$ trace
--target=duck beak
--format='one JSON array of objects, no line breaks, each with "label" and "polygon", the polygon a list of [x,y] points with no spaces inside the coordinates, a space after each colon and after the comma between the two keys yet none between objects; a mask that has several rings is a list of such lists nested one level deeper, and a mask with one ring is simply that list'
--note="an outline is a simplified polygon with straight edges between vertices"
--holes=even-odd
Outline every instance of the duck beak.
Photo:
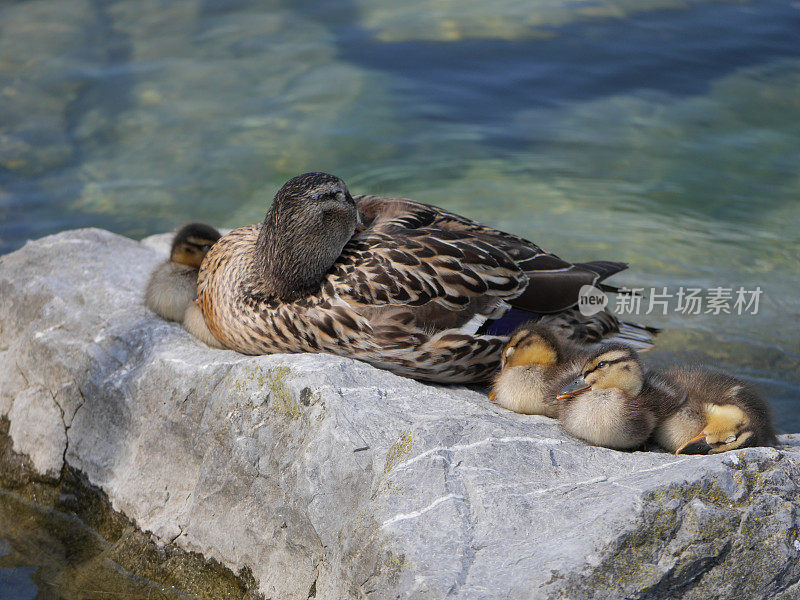
[{"label": "duck beak", "polygon": [[562,400],[572,398],[590,390],[591,387],[581,375],[571,383],[560,390],[556,397],[558,400]]},{"label": "duck beak", "polygon": [[676,455],[681,454],[707,454],[713,448],[706,441],[706,432],[701,432],[701,433],[680,446],[675,452]]}]

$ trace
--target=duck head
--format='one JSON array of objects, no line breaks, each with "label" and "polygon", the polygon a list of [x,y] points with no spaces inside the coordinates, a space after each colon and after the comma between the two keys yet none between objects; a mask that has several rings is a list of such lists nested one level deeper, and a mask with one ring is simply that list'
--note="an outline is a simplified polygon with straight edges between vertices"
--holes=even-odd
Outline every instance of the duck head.
[{"label": "duck head", "polygon": [[222,235],[212,226],[202,223],[189,223],[181,228],[173,238],[170,255],[170,261],[198,269],[210,248]]},{"label": "duck head", "polygon": [[262,276],[271,293],[282,301],[293,301],[315,291],[327,272],[339,257],[346,243],[351,239],[360,223],[360,217],[353,198],[342,179],[329,174],[316,172],[302,174],[291,179],[278,191],[267,214],[258,239]]},{"label": "duck head", "polygon": [[585,363],[582,369],[582,376],[561,390],[557,395],[557,399],[564,400],[572,398],[591,390],[618,389],[629,398],[638,395],[644,385],[644,375],[642,366],[636,353],[632,348],[623,344],[608,344],[599,348]]}]

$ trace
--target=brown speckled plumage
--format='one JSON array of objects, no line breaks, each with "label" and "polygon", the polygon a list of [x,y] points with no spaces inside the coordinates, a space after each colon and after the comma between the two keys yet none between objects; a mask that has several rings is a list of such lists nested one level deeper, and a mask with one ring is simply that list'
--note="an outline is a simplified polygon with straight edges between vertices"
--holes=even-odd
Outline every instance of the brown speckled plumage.
[{"label": "brown speckled plumage", "polygon": [[[198,290],[199,304],[210,330],[225,346],[247,354],[291,352],[327,352],[356,358],[409,377],[440,382],[479,382],[488,380],[496,370],[506,337],[475,334],[482,320],[498,317],[541,276],[554,280],[560,274],[565,284],[564,298],[545,298],[543,304],[574,305],[580,285],[598,280],[597,274],[561,260],[529,242],[437,208],[408,200],[366,196],[350,197],[342,180],[325,174],[306,174],[292,180],[280,191],[265,221],[271,229],[262,231],[262,224],[237,228],[214,245],[199,271]],[[332,213],[329,238],[344,230],[346,243],[331,266],[321,269],[318,284],[307,286],[314,278],[303,271],[296,278],[306,290],[298,296],[271,282],[269,277],[283,277],[283,272],[275,273],[263,259],[271,252],[289,266],[316,259],[316,252],[304,252],[303,247],[323,246],[303,217],[315,218],[314,207],[324,204]],[[347,229],[344,214],[354,201],[364,225],[362,230]],[[326,191],[305,198],[310,212],[291,212],[306,188],[321,187]],[[289,257],[283,261],[281,246]]]}]

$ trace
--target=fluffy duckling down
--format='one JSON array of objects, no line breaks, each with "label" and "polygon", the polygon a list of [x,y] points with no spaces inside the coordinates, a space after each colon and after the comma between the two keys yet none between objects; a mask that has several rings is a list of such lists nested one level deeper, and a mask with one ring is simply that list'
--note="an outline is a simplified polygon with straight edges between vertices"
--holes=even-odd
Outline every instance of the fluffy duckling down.
[{"label": "fluffy duckling down", "polygon": [[190,223],[181,228],[173,238],[169,259],[154,270],[150,278],[145,294],[145,304],[157,314],[166,320],[181,322],[187,331],[210,346],[218,348],[223,347],[209,331],[199,308],[194,302],[196,293],[198,270],[210,248],[222,236],[214,227],[201,223]]},{"label": "fluffy duckling down", "polygon": [[558,417],[567,432],[592,444],[621,450],[639,448],[649,439],[662,418],[677,409],[684,396],[680,388],[654,372],[646,372],[635,350],[624,344],[608,344],[599,348],[588,357],[581,369],[581,376],[557,394]]},{"label": "fluffy duckling down", "polygon": [[713,454],[748,447],[777,445],[777,440],[770,408],[765,399],[745,381],[716,370],[701,366],[671,368],[665,374],[685,390],[685,401],[660,422],[655,433],[656,442],[665,449],[678,454]]},{"label": "fluffy duckling down", "polygon": [[752,387],[742,380],[706,367],[675,367],[663,373],[653,370],[645,371],[634,349],[623,345],[607,345],[597,350],[583,365],[582,376],[558,394],[558,416],[567,432],[593,444],[619,449],[633,449],[651,439],[666,450],[676,453],[712,454],[749,446],[774,445],[777,441],[768,404]]},{"label": "fluffy duckling down", "polygon": [[518,413],[542,415],[555,418],[557,414],[556,393],[577,375],[581,362],[582,350],[577,346],[558,336],[553,328],[532,322],[523,325],[511,335],[501,354],[501,369],[495,377],[489,398],[503,407]]}]

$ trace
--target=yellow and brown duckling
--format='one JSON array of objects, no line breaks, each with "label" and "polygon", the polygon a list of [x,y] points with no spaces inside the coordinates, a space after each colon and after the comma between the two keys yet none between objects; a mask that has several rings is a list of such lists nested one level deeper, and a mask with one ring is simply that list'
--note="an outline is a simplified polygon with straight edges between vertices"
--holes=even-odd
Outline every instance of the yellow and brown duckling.
[{"label": "yellow and brown duckling", "polygon": [[170,258],[152,273],[145,294],[145,304],[158,315],[167,320],[183,323],[185,328],[196,337],[211,346],[222,347],[208,330],[203,319],[199,308],[195,303],[198,270],[210,248],[222,236],[214,227],[201,223],[191,223],[184,226],[175,234],[171,247]]},{"label": "yellow and brown duckling", "polygon": [[684,403],[660,422],[655,432],[656,442],[665,449],[678,454],[713,454],[745,447],[764,446],[774,446],[777,442],[769,405],[751,385],[737,378],[716,370],[700,366],[672,368],[666,372],[667,377],[682,387],[686,392],[686,399]]},{"label": "yellow and brown duckling", "polygon": [[221,236],[215,228],[202,223],[190,223],[178,230],[173,239],[169,259],[152,273],[145,294],[145,304],[164,319],[179,322],[183,321],[186,308],[192,304],[196,294],[198,270],[210,248]]},{"label": "yellow and brown duckling", "polygon": [[664,416],[675,411],[685,398],[683,390],[656,372],[646,372],[635,350],[624,344],[609,344],[599,348],[588,357],[581,370],[582,375],[558,393],[557,400],[558,417],[567,432],[592,444],[621,450],[639,448],[648,440]]},{"label": "yellow and brown duckling", "polygon": [[560,389],[574,379],[579,372],[585,352],[576,345],[559,337],[553,328],[535,323],[527,323],[512,333],[501,354],[501,368],[495,377],[489,399],[501,406],[517,413],[542,415],[555,418],[558,414],[556,395]]},{"label": "yellow and brown duckling", "polygon": [[663,373],[653,370],[645,372],[635,350],[623,345],[607,345],[598,350],[584,365],[581,377],[558,393],[558,416],[567,431],[593,444],[620,449],[636,448],[651,438],[664,449],[677,454],[711,454],[752,446],[775,445],[777,441],[769,407],[765,400],[746,382],[716,370],[700,366],[672,368]]},{"label": "yellow and brown duckling", "polygon": [[[436,207],[401,198],[351,195],[343,180],[327,173],[306,173],[291,179],[278,191],[262,223],[235,229],[214,245],[200,270],[197,289],[200,308],[210,331],[227,347],[246,354],[325,352],[352,357],[405,376],[445,383],[489,382],[500,364],[500,354],[511,330],[536,315],[574,311],[583,285],[601,285],[601,281],[626,267],[623,263],[600,261],[573,265],[530,242]],[[607,336],[623,336],[632,330],[650,345],[654,331],[623,326],[614,319]]]}]

